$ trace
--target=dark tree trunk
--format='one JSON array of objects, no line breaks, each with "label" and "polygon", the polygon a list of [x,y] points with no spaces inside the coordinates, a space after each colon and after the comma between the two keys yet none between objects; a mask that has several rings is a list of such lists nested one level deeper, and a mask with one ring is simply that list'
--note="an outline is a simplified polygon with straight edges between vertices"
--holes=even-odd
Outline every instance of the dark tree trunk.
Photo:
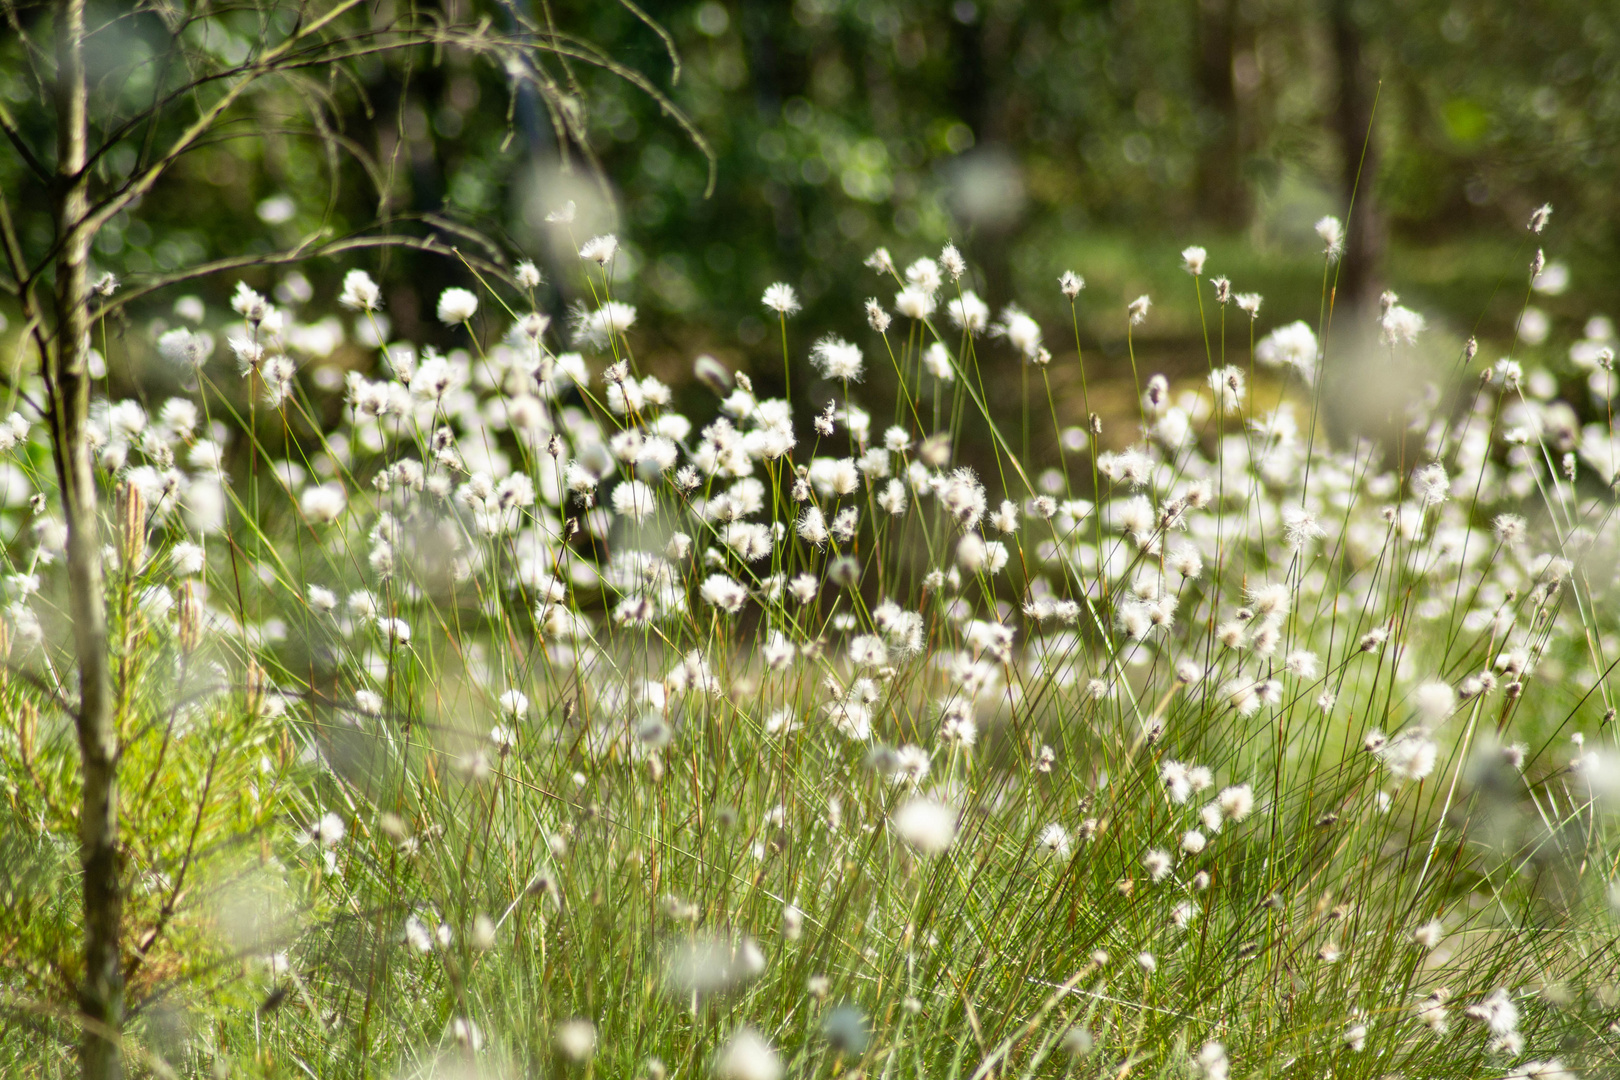
[{"label": "dark tree trunk", "polygon": [[1364,55],[1362,31],[1353,14],[1353,0],[1330,0],[1330,30],[1338,89],[1333,125],[1341,152],[1343,189],[1348,211],[1345,252],[1338,280],[1337,304],[1363,313],[1371,309],[1381,288],[1381,267],[1386,244],[1386,229],[1375,191],[1379,162],[1378,143],[1372,125],[1377,86]]},{"label": "dark tree trunk", "polygon": [[1196,180],[1199,209],[1204,218],[1229,231],[1238,231],[1249,223],[1250,198],[1242,173],[1245,149],[1234,72],[1238,14],[1236,0],[1196,0],[1198,41],[1197,82],[1199,87],[1203,144],[1198,160]]},{"label": "dark tree trunk", "polygon": [[990,119],[989,87],[990,79],[986,68],[983,15],[978,15],[967,23],[953,18],[950,25],[951,78],[948,92],[951,109],[959,119],[973,130],[976,139],[985,140]]}]

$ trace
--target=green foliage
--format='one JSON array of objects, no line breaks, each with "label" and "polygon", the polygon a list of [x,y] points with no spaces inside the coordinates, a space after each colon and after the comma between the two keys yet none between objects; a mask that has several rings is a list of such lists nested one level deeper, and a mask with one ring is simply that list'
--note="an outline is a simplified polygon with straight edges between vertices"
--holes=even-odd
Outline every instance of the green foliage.
[{"label": "green foliage", "polygon": [[[115,678],[132,1072],[168,1076],[618,1075],[819,1076],[1526,1076],[1602,1075],[1620,1022],[1613,762],[1613,380],[1589,306],[1613,275],[1609,154],[1615,38],[1607,12],[1555,4],[1537,21],[1472,5],[1356,5],[1352,21],[1384,82],[1373,137],[1385,152],[1360,197],[1388,213],[1397,241],[1382,271],[1416,308],[1516,351],[1481,382],[1456,360],[1465,333],[1348,326],[1316,222],[1345,205],[1321,13],[1287,4],[797,4],[350,6],[315,34],[303,6],[140,8],[92,34],[96,199],[115,198],[198,116],[240,91],[208,136],[94,236],[102,293],[94,431]],[[54,479],[27,329],[8,338],[0,633],[0,1071],[33,1078],[71,1074],[81,974],[74,668]],[[25,265],[49,261],[48,183],[28,158],[51,141],[45,9],[24,9],[0,48],[1,180]],[[1512,340],[1527,315],[1526,245],[1545,242],[1578,284],[1530,297],[1553,317],[1546,342]],[[970,256],[961,280],[926,260],[867,278],[851,252],[933,249],[954,234]],[[1178,253],[1205,231],[1210,266],[1266,300],[1245,316]],[[309,63],[250,80],[243,65],[297,40]],[[835,374],[810,341],[854,337],[860,377]],[[378,271],[380,304],[334,300],[361,265]],[[776,280],[796,284],[791,324],[756,299]],[[476,314],[442,315],[443,285],[475,289]],[[1559,229],[1527,238],[1523,221],[1552,196]],[[620,230],[619,254],[576,258],[590,236]],[[1073,266],[1090,280],[1065,306],[1054,279]],[[544,286],[516,285],[524,255],[549,268]],[[877,291],[884,311],[862,330],[858,302]],[[993,306],[964,326],[969,288]]]},{"label": "green foliage", "polygon": [[[878,484],[837,495],[819,456],[803,493],[768,453],[757,507],[733,522],[711,510],[748,486],[711,472],[691,491],[654,469],[644,505],[612,473],[579,487],[580,464],[682,424],[658,382],[617,369],[636,355],[624,330],[596,338],[591,361],[561,357],[540,339],[479,337],[446,358],[390,348],[391,381],[351,380],[338,410],[318,378],[283,391],[247,375],[250,450],[235,483],[209,495],[211,451],[171,401],[149,419],[128,401],[100,409],[116,571],[110,579],[127,793],[132,1059],[192,1075],[563,1073],[578,1056],[611,1074],[737,1072],[737,1041],[756,1031],[789,1076],[853,1070],[931,1075],[1216,1075],[1227,1056],[1244,1075],[1481,1076],[1533,1059],[1601,1069],[1614,1022],[1613,816],[1603,789],[1612,717],[1601,718],[1615,581],[1599,540],[1613,504],[1597,487],[1536,489],[1537,462],[1496,444],[1515,386],[1476,390],[1435,451],[1471,488],[1388,471],[1368,444],[1348,454],[1300,433],[1294,411],[1318,408],[1316,373],[1354,357],[1299,351],[1274,411],[1253,411],[1234,367],[1207,389],[1139,406],[1153,442],[1121,454],[1088,450],[1030,481],[989,528],[989,494],[916,438],[977,412],[1010,495],[1026,483],[1010,428],[985,408],[978,355],[1003,346],[925,320],[878,338],[906,387],[882,441],[909,501],[878,513]],[[53,634],[29,632],[35,601],[15,606],[10,711],[29,718],[4,750],[10,800],[8,971],[19,1026],[2,1047],[19,1069],[56,1076],[49,1048],[72,1037],[62,990],[72,986],[71,811],[74,771]],[[791,414],[721,387],[725,408],[752,437]],[[792,500],[858,516],[843,540],[805,534]],[[757,513],[789,525],[767,553],[746,554],[733,533]],[[48,529],[32,549],[42,599],[57,595]],[[206,410],[236,408],[204,362],[194,385]],[[1211,347],[1250,352],[1248,326],[1215,322]],[[847,413],[815,449],[859,452]],[[307,323],[236,328],[275,347]],[[1544,540],[1563,543],[1578,565],[1531,553]],[[1103,505],[1068,497],[1088,471]],[[193,476],[128,462],[186,459]],[[1422,353],[1372,359],[1388,377]],[[814,587],[802,604],[783,589],[799,573]],[[1597,757],[1566,739],[1595,725]],[[607,266],[581,286],[613,296]],[[1497,517],[1508,506],[1534,512],[1534,526]],[[298,424],[309,440],[259,440]],[[524,299],[486,292],[481,309]],[[712,451],[682,435],[691,462]]]}]

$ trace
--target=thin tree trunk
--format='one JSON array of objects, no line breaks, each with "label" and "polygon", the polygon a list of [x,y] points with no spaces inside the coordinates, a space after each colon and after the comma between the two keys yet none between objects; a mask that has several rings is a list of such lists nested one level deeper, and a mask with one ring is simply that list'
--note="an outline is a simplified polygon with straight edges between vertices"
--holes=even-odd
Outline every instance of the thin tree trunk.
[{"label": "thin tree trunk", "polygon": [[1198,158],[1196,182],[1200,210],[1206,217],[1227,231],[1238,231],[1248,224],[1250,214],[1249,193],[1242,174],[1244,150],[1236,83],[1233,70],[1238,16],[1236,0],[1196,0],[1198,37],[1197,76],[1202,109],[1208,122],[1203,149]]},{"label": "thin tree trunk", "polygon": [[1375,82],[1363,56],[1363,34],[1355,18],[1353,0],[1331,0],[1329,19],[1338,86],[1334,125],[1341,152],[1343,189],[1347,200],[1355,199],[1347,224],[1346,246],[1338,286],[1338,304],[1361,314],[1371,309],[1380,289],[1380,270],[1386,243],[1385,222],[1374,191],[1380,156],[1376,134],[1372,129]]},{"label": "thin tree trunk", "polygon": [[84,0],[59,0],[55,11],[57,141],[56,224],[59,247],[55,269],[55,335],[45,358],[53,448],[67,528],[67,564],[80,687],[77,726],[81,757],[82,797],[79,820],[84,913],[84,969],[79,1001],[86,1020],[81,1041],[81,1064],[84,1080],[116,1080],[123,1074],[119,1043],[124,1007],[120,947],[123,896],[118,838],[117,739],[110,695],[110,667],[93,459],[86,435],[89,400],[89,258],[87,147],[87,90],[83,56]]}]

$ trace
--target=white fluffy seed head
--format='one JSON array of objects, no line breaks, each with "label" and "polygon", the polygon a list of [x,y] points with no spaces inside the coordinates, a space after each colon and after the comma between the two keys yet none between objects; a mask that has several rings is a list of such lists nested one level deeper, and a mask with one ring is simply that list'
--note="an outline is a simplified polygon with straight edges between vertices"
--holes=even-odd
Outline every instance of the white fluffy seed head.
[{"label": "white fluffy seed head", "polygon": [[714,1064],[716,1080],[779,1080],[784,1072],[780,1057],[768,1041],[754,1029],[745,1027],[734,1034],[722,1048]]},{"label": "white fluffy seed head", "polygon": [[1324,256],[1330,261],[1335,261],[1342,255],[1344,247],[1344,233],[1341,221],[1336,217],[1329,215],[1323,217],[1316,222],[1315,229],[1324,244]]},{"label": "white fluffy seed head", "polygon": [[377,310],[381,305],[381,295],[379,287],[366,271],[359,269],[352,269],[345,274],[339,299],[340,304],[351,309],[369,312]]},{"label": "white fluffy seed head", "polygon": [[1412,345],[1426,326],[1426,321],[1421,314],[1398,304],[1391,304],[1380,320],[1383,343],[1391,347],[1397,344]]},{"label": "white fluffy seed head", "polygon": [[336,521],[346,507],[347,499],[343,489],[335,483],[329,483],[306,488],[300,497],[300,508],[306,518],[313,523],[328,524]]},{"label": "white fluffy seed head", "polygon": [[583,260],[595,262],[601,266],[612,260],[618,248],[618,241],[616,236],[609,234],[595,237],[585,242],[579,250],[579,257]]},{"label": "white fluffy seed head", "polygon": [[1255,802],[1252,788],[1248,783],[1223,789],[1217,799],[1222,814],[1230,821],[1241,822],[1252,812]]},{"label": "white fluffy seed head", "polygon": [[589,1020],[575,1018],[561,1024],[553,1031],[553,1045],[561,1057],[574,1064],[583,1064],[594,1056],[597,1040],[596,1028]]},{"label": "white fluffy seed head", "polygon": [[1413,495],[1425,506],[1437,505],[1445,501],[1449,493],[1450,482],[1447,471],[1441,463],[1435,462],[1418,469],[1412,474],[1411,487]]},{"label": "white fluffy seed head", "polygon": [[863,369],[863,355],[859,347],[835,336],[828,335],[816,343],[811,352],[811,363],[824,378],[840,381],[860,381]]},{"label": "white fluffy seed head", "polygon": [[469,321],[478,310],[478,301],[476,296],[465,288],[449,288],[442,292],[437,305],[437,316],[441,322],[447,325],[458,325]]},{"label": "white fluffy seed head", "polygon": [[909,800],[894,811],[890,818],[890,824],[899,838],[925,856],[936,856],[947,851],[955,839],[957,831],[957,811],[948,804],[930,797],[920,797]]},{"label": "white fluffy seed head", "polygon": [[1247,597],[1254,614],[1263,620],[1274,620],[1284,618],[1291,609],[1291,594],[1287,585],[1280,583],[1269,583],[1255,586],[1248,591]]},{"label": "white fluffy seed head", "polygon": [[864,305],[868,323],[873,330],[881,334],[886,332],[892,321],[891,317],[876,298],[868,298]]},{"label": "white fluffy seed head", "polygon": [[1439,918],[1434,918],[1418,928],[1413,935],[1413,942],[1424,949],[1431,950],[1437,948],[1444,938],[1444,929],[1443,924]]},{"label": "white fluffy seed head", "polygon": [[763,295],[762,302],[767,309],[783,317],[797,313],[801,306],[794,289],[786,283],[776,283],[769,286]]},{"label": "white fluffy seed head", "polygon": [[1414,705],[1421,716],[1431,723],[1437,723],[1449,716],[1456,706],[1456,693],[1449,684],[1436,681],[1420,685],[1413,693]]}]

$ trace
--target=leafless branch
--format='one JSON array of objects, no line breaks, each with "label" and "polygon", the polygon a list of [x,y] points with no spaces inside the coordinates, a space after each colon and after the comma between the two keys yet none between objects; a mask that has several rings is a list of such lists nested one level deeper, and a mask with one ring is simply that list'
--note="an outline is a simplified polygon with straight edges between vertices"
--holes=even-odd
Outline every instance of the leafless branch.
[{"label": "leafless branch", "polygon": [[[452,257],[454,250],[430,237],[383,236],[350,236],[323,244],[302,245],[278,252],[229,257],[144,280],[139,286],[124,289],[93,311],[92,318],[98,320],[140,298],[178,283],[245,267],[283,265],[342,254],[349,251],[382,248],[403,248]],[[480,259],[474,261],[480,268],[504,280],[508,278],[506,270],[497,264]]]},{"label": "leafless branch", "polygon": [[27,143],[12,117],[2,101],[0,101],[0,128],[29,167],[40,180],[48,182],[51,177],[50,170],[40,162]]}]

